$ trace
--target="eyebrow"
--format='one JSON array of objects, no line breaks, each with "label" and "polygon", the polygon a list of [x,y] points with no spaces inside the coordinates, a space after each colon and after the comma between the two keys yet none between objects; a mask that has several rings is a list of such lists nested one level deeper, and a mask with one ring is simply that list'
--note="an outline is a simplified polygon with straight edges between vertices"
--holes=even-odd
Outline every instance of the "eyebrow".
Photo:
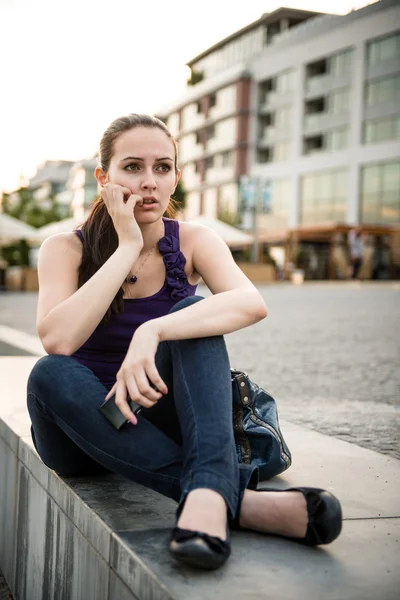
[{"label": "eyebrow", "polygon": [[[120,162],[123,162],[127,160],[132,160],[143,161],[144,163],[144,159],[140,157],[136,157],[130,156],[131,157],[127,157],[121,160]],[[161,157],[163,158],[159,158],[155,159],[155,162],[168,160],[172,162],[173,162],[173,159],[169,157]]]}]

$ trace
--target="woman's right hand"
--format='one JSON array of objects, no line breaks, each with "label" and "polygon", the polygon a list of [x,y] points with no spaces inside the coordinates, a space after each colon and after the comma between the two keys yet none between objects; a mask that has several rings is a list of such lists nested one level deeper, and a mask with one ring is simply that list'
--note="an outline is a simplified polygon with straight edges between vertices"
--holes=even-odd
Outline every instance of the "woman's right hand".
[{"label": "woman's right hand", "polygon": [[142,249],[143,245],[143,237],[139,226],[134,215],[134,208],[137,202],[141,202],[143,200],[141,196],[132,194],[131,190],[118,184],[108,183],[101,189],[101,196],[113,222],[115,229],[117,233],[120,245],[125,244],[138,244]]}]

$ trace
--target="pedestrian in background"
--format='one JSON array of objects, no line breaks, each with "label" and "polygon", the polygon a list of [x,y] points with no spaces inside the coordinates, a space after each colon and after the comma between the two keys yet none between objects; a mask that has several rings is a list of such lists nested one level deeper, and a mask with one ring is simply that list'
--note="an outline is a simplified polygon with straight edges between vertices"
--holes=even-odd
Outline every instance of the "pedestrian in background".
[{"label": "pedestrian in background", "polygon": [[351,276],[352,279],[358,279],[359,272],[362,266],[364,250],[364,246],[361,229],[359,228],[355,228],[349,231],[348,237],[349,249],[352,269]]}]

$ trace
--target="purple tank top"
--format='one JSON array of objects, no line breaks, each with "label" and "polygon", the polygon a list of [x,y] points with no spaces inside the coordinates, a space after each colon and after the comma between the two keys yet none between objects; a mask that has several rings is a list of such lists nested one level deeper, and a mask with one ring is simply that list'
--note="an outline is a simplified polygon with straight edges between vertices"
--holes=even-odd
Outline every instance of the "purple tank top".
[{"label": "purple tank top", "polygon": [[[173,306],[181,299],[195,295],[197,286],[189,284],[184,269],[186,258],[180,250],[179,231],[179,221],[163,217],[165,231],[165,235],[157,244],[165,266],[166,276],[163,286],[156,294],[143,298],[124,299],[124,310],[120,315],[112,317],[107,325],[99,324],[90,337],[71,357],[90,369],[106,387],[111,387],[116,382],[116,375],[126,355],[132,337],[137,328],[146,321],[166,315]],[[83,237],[81,230],[74,230],[82,241]]]}]

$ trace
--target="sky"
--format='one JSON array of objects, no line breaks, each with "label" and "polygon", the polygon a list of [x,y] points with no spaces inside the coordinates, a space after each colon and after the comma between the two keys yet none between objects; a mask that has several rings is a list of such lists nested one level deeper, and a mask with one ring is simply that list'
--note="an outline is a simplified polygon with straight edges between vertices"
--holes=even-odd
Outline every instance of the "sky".
[{"label": "sky", "polygon": [[343,14],[372,2],[356,0],[313,0],[291,1],[252,0],[228,3],[223,0],[140,0],[0,0],[0,192],[16,189],[24,177],[31,177],[44,160],[77,160],[91,156],[96,152],[103,132],[113,119],[131,112],[153,113],[184,93],[188,71],[185,63],[218,41],[257,19],[265,12],[270,12],[282,6]]}]

